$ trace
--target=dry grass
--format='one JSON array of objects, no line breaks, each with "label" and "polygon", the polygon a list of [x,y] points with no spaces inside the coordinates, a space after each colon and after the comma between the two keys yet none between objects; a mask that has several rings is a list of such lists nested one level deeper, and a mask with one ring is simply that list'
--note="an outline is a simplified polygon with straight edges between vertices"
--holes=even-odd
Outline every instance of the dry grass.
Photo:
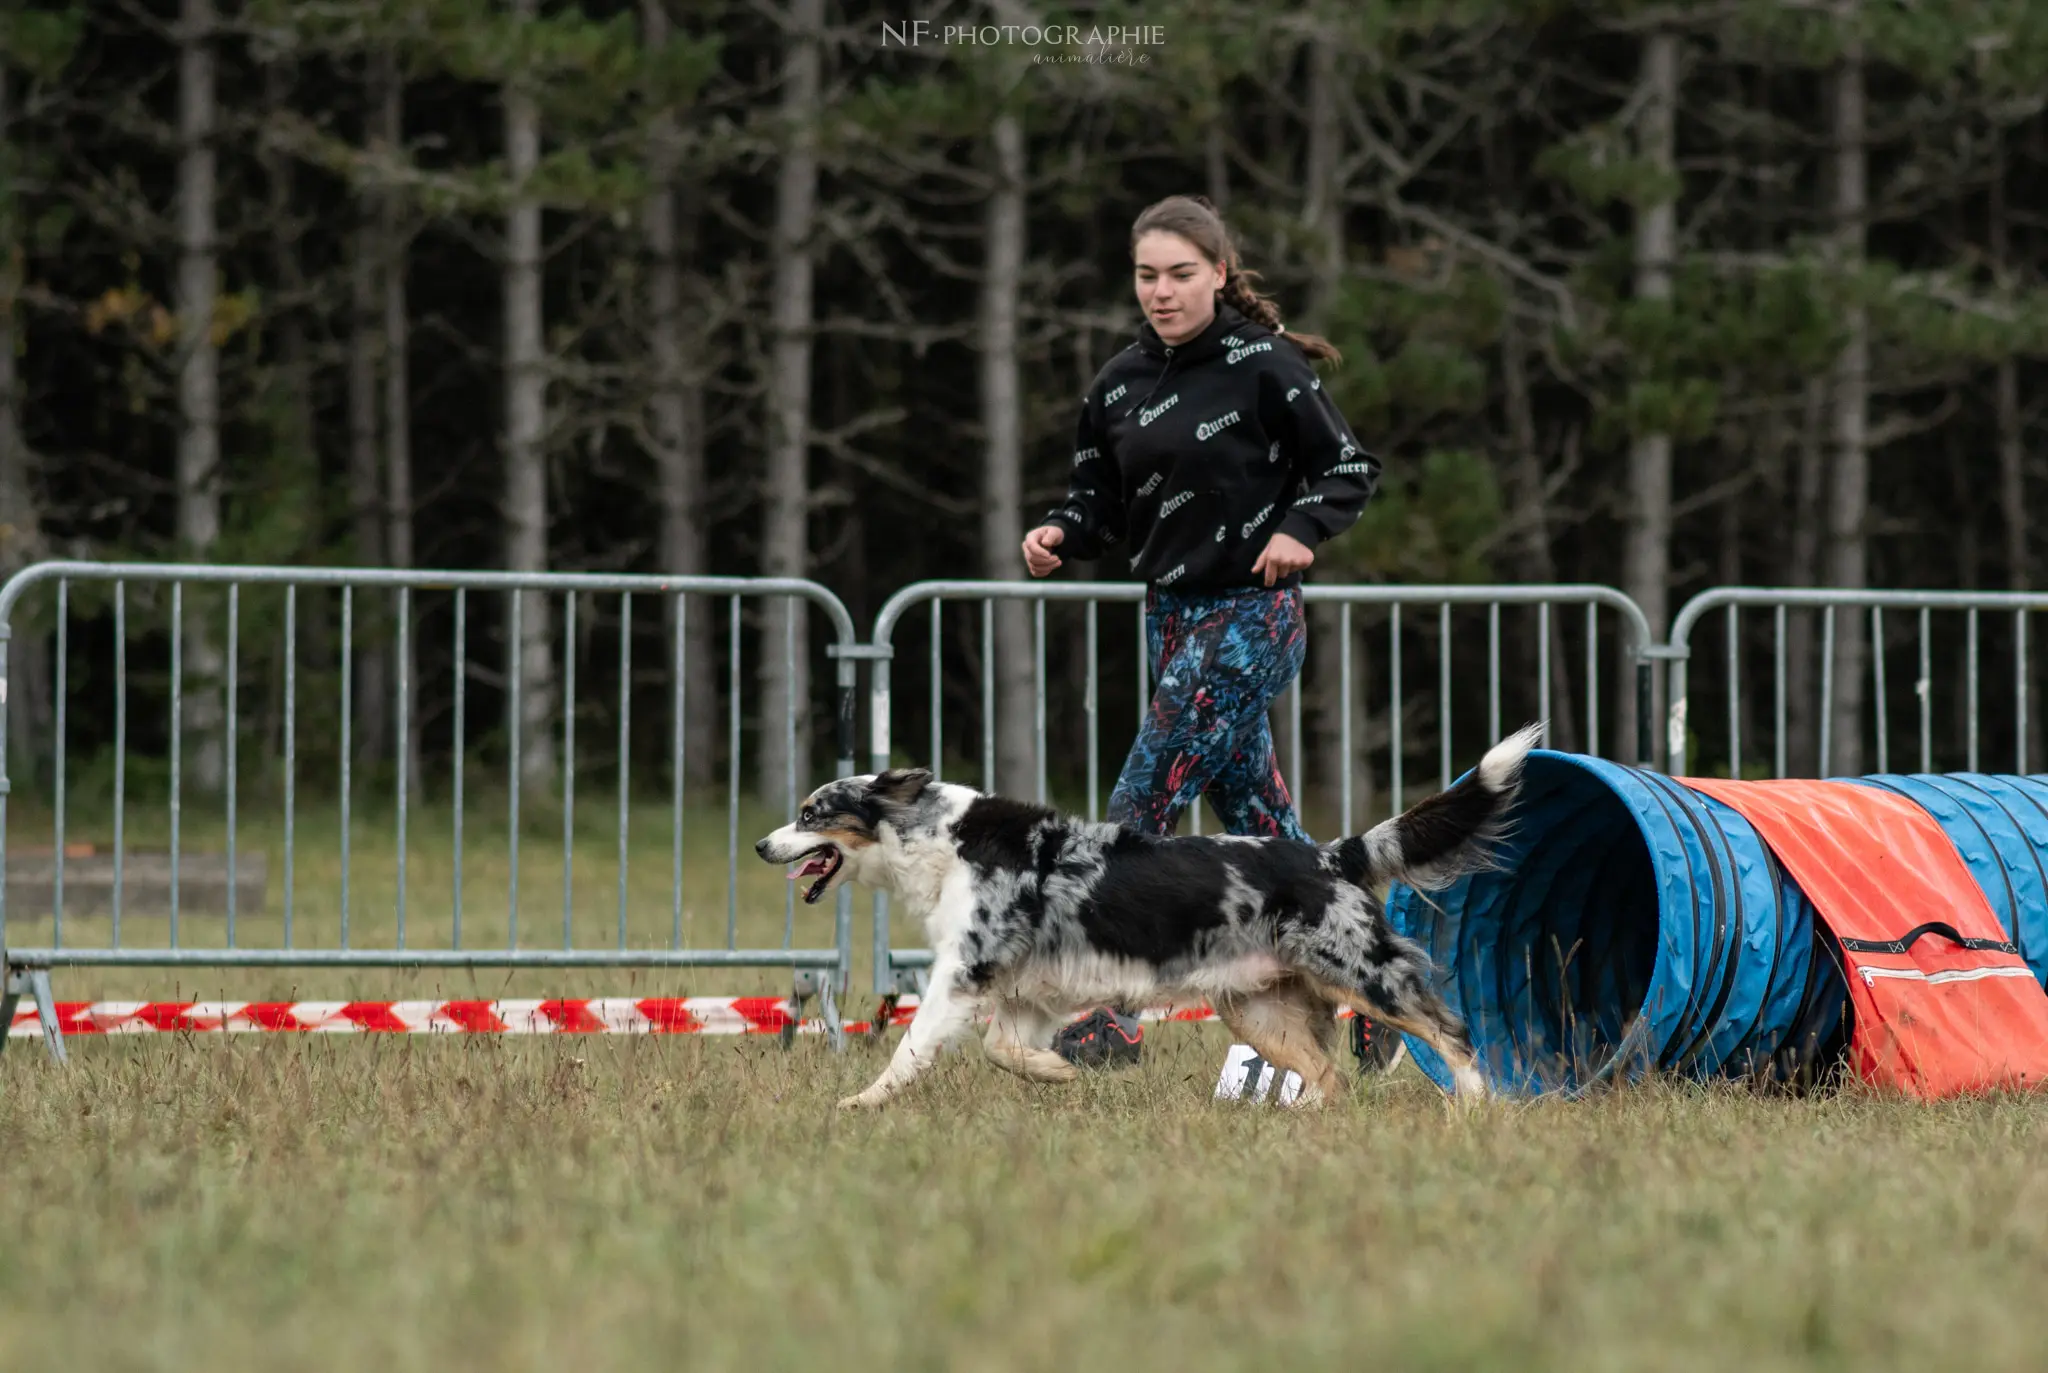
[{"label": "dry grass", "polygon": [[[1668,1086],[1454,1117],[1412,1069],[1319,1116],[1211,1102],[1225,1037],[1214,1026],[1156,1028],[1142,1068],[1057,1089],[1023,1084],[964,1054],[882,1116],[845,1118],[829,1108],[876,1070],[874,1052],[747,1040],[212,1036],[75,1042],[72,1068],[56,1071],[29,1040],[0,1059],[0,1349],[30,1367],[89,1357],[112,1369],[229,1366],[455,1368],[884,1366],[993,1369],[1315,1367],[1581,1369],[2036,1368],[2048,1331],[2037,1288],[2048,1267],[2048,1105],[2008,1100],[1925,1107],[1853,1097],[1795,1102]],[[207,972],[70,970],[57,974],[61,997],[712,994],[787,988],[776,974]],[[670,916],[667,813],[635,812],[628,931],[637,942],[666,941]],[[355,831],[352,932],[360,945],[392,934],[395,826],[372,814]],[[724,815],[692,816],[685,928],[693,943],[725,942]],[[332,937],[339,902],[335,815],[308,809],[300,836],[299,935]],[[578,812],[576,928],[616,929],[616,846],[607,808]],[[481,804],[469,835],[467,933],[502,939],[506,868],[502,813]],[[446,818],[415,818],[410,933],[429,946],[447,941]],[[533,815],[522,866],[522,930],[560,939],[559,816]],[[787,914],[780,873],[752,861],[740,867],[739,943],[780,943]],[[276,815],[257,812],[242,830],[282,870]],[[828,912],[797,907],[797,943],[828,942]],[[10,840],[47,840],[46,821],[14,806]],[[218,825],[188,811],[187,842],[218,847]],[[273,913],[243,925],[245,942],[276,942]],[[217,943],[219,917],[192,917],[185,938]],[[857,898],[856,949],[868,948],[866,895]],[[17,911],[10,940],[48,936]],[[138,815],[137,844],[163,838]]]},{"label": "dry grass", "polygon": [[1061,1088],[1032,1087],[962,1055],[881,1116],[841,1117],[829,1104],[875,1069],[871,1052],[678,1039],[191,1038],[82,1044],[68,1072],[18,1049],[0,1062],[0,1345],[26,1367],[89,1357],[116,1369],[222,1366],[460,1368],[853,1366],[993,1369],[1311,1367],[1582,1369],[2036,1367],[2048,1332],[2039,1276],[2048,1269],[2047,1113],[2033,1102],[1989,1101],[1930,1108],[1856,1098],[1799,1102],[1663,1086],[1584,1103],[1499,1107],[1459,1120],[1410,1072],[1317,1116],[1210,1101],[1223,1038],[1211,1027],[1157,1029],[1141,1069]]}]

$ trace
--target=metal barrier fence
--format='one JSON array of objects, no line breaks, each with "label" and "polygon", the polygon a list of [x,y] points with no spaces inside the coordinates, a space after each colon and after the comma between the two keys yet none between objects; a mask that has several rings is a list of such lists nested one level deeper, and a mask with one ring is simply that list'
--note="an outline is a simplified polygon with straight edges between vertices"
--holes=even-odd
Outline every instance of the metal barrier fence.
[{"label": "metal barrier fence", "polygon": [[[784,670],[795,677],[801,604],[823,612],[836,673],[838,776],[854,771],[858,647],[851,615],[831,591],[807,580],[50,562],[23,569],[0,589],[0,704],[6,701],[9,641],[27,595],[54,586],[54,751],[51,904],[46,918],[8,910],[7,888],[24,870],[7,852],[7,729],[0,729],[0,943],[7,965],[0,1034],[23,994],[35,997],[51,1053],[62,1058],[48,970],[60,967],[789,968],[798,1002],[817,994],[832,1042],[841,1043],[837,998],[851,977],[851,890],[840,889],[831,946],[799,947],[794,937],[794,889],[775,872],[784,914],[781,943],[739,941],[769,927],[759,898],[741,910],[742,621],[750,604],[780,599]],[[523,660],[550,647],[540,636],[559,596],[562,649],[549,719],[520,697],[527,671],[507,668],[500,694],[506,765],[502,925],[465,909],[465,820],[466,755],[484,742],[469,716],[468,678],[487,675],[472,655],[472,621],[488,622],[492,601],[473,607],[471,593],[503,595],[499,650],[512,643]],[[725,601],[728,691],[724,947],[685,939],[685,717],[702,706],[687,699],[689,626]],[[112,718],[112,880],[106,912],[66,911],[67,743],[78,723],[71,699],[74,594],[89,586],[109,595],[114,669],[86,726]],[[578,926],[575,882],[579,602],[617,598],[616,751],[616,842],[615,913]],[[168,591],[168,904],[161,943],[134,943],[133,862],[129,847],[130,731],[155,728],[129,711],[131,658],[145,644],[162,654],[165,641],[130,632],[130,600],[157,601]],[[670,892],[658,916],[650,892],[635,900],[628,866],[636,596],[669,621]],[[366,899],[352,854],[360,763],[354,745],[358,591],[389,593],[396,679],[390,889]],[[281,811],[283,907],[281,920],[253,919],[241,906],[243,741],[244,621],[276,626],[264,685],[273,693],[272,790],[262,797],[271,839]],[[520,936],[522,752],[559,743],[562,911],[559,947],[537,947]],[[413,853],[423,779],[413,774],[412,668],[425,625],[445,613],[450,680],[444,720],[452,765],[445,810],[447,842]],[[217,772],[224,812],[224,919],[195,941],[179,910],[195,857],[181,852],[189,805],[184,786],[188,751]],[[338,816],[338,864],[320,849],[309,865],[299,817],[304,755],[331,756]],[[301,702],[303,619],[323,626],[339,700]],[[818,779],[797,776],[797,713],[805,707],[792,691],[780,721],[787,764],[787,820]],[[339,632],[325,613],[301,615],[301,591],[339,594]],[[447,867],[446,886],[424,900],[409,859]],[[251,614],[243,590],[275,592],[282,603]],[[47,942],[15,943],[30,921],[47,929]],[[446,920],[423,924],[420,905],[444,904]],[[308,747],[301,712],[315,722]],[[776,649],[762,630],[759,653]]]},{"label": "metal barrier fence", "polygon": [[[950,642],[979,689],[955,716],[977,724],[982,789],[996,783],[1000,603],[1029,605],[1033,791],[1049,802],[1056,735],[1081,751],[1087,818],[1101,814],[1105,700],[1123,693],[1101,666],[1121,654],[1136,726],[1151,695],[1144,586],[1138,583],[930,581],[903,588],[884,604],[865,643],[839,597],[810,580],[51,562],[24,569],[0,588],[0,712],[7,709],[9,641],[34,591],[55,590],[46,628],[56,644],[48,913],[10,908],[25,857],[7,844],[9,730],[0,729],[1,1025],[24,994],[35,998],[51,1053],[62,1057],[49,973],[57,967],[788,968],[798,1001],[816,995],[835,1046],[853,961],[852,891],[839,888],[831,946],[797,944],[794,887],[782,881],[741,901],[744,612],[762,603],[817,607],[833,675],[836,775],[855,771],[859,661],[872,660],[869,754],[876,771],[891,766],[899,704],[892,679],[899,642],[927,623],[924,764],[945,775]],[[1632,599],[1608,586],[1308,586],[1305,601],[1335,614],[1339,826],[1354,832],[1354,713],[1369,681],[1384,684],[1387,810],[1404,806],[1415,756],[1432,754],[1439,786],[1454,780],[1454,722],[1480,745],[1533,715],[1553,721],[1553,684],[1580,698],[1568,713],[1592,754],[1620,693],[1602,694],[1602,656],[1633,671],[1634,761],[1684,773],[1702,751],[1743,775],[1745,722],[1766,706],[1759,679],[1743,670],[1762,651],[1771,661],[1772,772],[1799,773],[1793,738],[1809,705],[1817,736],[1812,772],[1828,775],[1844,728],[1869,729],[1877,772],[1890,769],[1893,735],[1917,725],[1918,764],[1977,767],[1985,748],[2011,749],[2019,773],[2033,761],[2028,613],[2048,609],[2048,593],[1716,588],[1680,609],[1664,645]],[[600,940],[575,881],[578,663],[603,661],[578,635],[594,636],[598,598],[616,599],[615,754],[616,870]],[[671,858],[665,900],[628,882],[634,702],[635,601],[659,605],[665,634]],[[353,852],[360,763],[352,740],[358,623],[388,626],[398,719],[388,760],[392,871],[389,892],[363,900]],[[707,639],[725,647],[724,940],[684,937],[709,861],[686,862],[686,722],[717,706],[688,696]],[[547,732],[559,751],[562,919],[559,948],[520,940],[522,749]],[[282,841],[282,920],[241,911],[242,683],[264,673],[271,706],[265,838]],[[136,943],[127,811],[135,789],[131,734],[156,734],[169,756],[164,791],[169,885],[163,941]],[[107,910],[65,909],[73,737],[111,746],[112,874]],[[224,917],[210,938],[187,939],[184,775],[196,728],[220,773],[225,845]],[[502,744],[468,714],[474,626],[528,652],[559,598],[561,655],[552,713],[538,723],[510,666],[500,687]],[[504,753],[504,905],[496,920],[465,917],[465,776],[474,750]],[[427,803],[414,760],[411,669],[429,624],[444,617],[437,649],[451,670],[436,720],[452,762],[446,796]],[[798,775],[798,723],[809,702],[792,691],[776,719],[757,722],[757,747],[782,739],[784,820],[820,779]],[[307,865],[298,812],[305,783],[330,762],[339,844]],[[874,991],[892,997],[930,952],[892,947],[888,900],[874,896]],[[108,655],[75,654],[75,620],[92,629],[111,619],[113,669],[73,691],[73,658],[91,669]],[[1289,777],[1304,776],[1301,681],[1275,702]],[[132,668],[163,673],[167,718],[152,724],[129,709]],[[1503,614],[1511,612],[1533,663],[1533,682],[1503,671]],[[1048,673],[1048,606],[1072,604],[1083,616]],[[817,650],[792,613],[778,616],[786,672]],[[1386,633],[1366,672],[1354,673],[1355,615]],[[134,633],[129,603],[160,604],[168,594],[168,634]],[[946,607],[979,608],[979,646],[946,637]],[[1692,672],[1701,637],[1718,622],[1723,638],[1720,677]],[[1660,751],[1651,713],[1656,663],[1668,663],[1669,707]],[[1131,607],[1135,638],[1103,646],[1103,607]],[[417,815],[438,808],[443,827],[416,851]],[[423,902],[414,866],[423,857],[444,884]],[[395,614],[358,613],[361,591],[396,600]],[[1986,659],[2011,682],[1985,710]],[[311,613],[300,592],[339,599],[339,618]],[[245,665],[245,622],[259,632],[256,671]],[[765,626],[754,639],[756,664],[777,648]],[[1079,710],[1054,709],[1054,696],[1079,688]],[[311,747],[301,742],[301,710],[319,722]],[[417,911],[440,903],[447,918],[423,925]],[[319,654],[305,648],[317,621],[327,638]],[[302,703],[305,678],[332,697]],[[782,906],[780,942],[763,935]]]},{"label": "metal barrier fence", "polygon": [[[1440,786],[1453,781],[1454,608],[1485,611],[1486,741],[1503,733],[1502,610],[1513,606],[1534,610],[1536,659],[1535,717],[1552,719],[1553,643],[1564,637],[1553,608],[1583,609],[1585,751],[1599,752],[1602,608],[1621,619],[1618,646],[1635,666],[1636,757],[1653,758],[1651,627],[1637,604],[1613,587],[1574,584],[1516,586],[1391,586],[1314,584],[1304,588],[1307,604],[1338,609],[1339,756],[1353,758],[1353,613],[1363,607],[1387,612],[1387,700],[1406,707],[1404,641],[1421,632],[1436,639],[1434,730]],[[930,581],[910,585],[892,596],[879,611],[867,653],[874,658],[871,689],[871,762],[877,772],[891,765],[894,738],[892,672],[895,638],[916,607],[929,605],[928,747],[919,757],[939,773],[944,759],[943,607],[948,601],[981,604],[980,703],[982,790],[994,789],[998,601],[1028,601],[1032,606],[1033,737],[1036,800],[1048,801],[1047,605],[1056,602],[1080,603],[1084,612],[1082,715],[1087,818],[1099,815],[1102,706],[1099,609],[1103,604],[1136,606],[1136,725],[1151,694],[1144,624],[1146,587],[1138,583]],[[899,990],[897,971],[928,966],[930,951],[892,948],[887,897],[874,896],[874,972],[876,994],[890,996]],[[1406,796],[1404,708],[1389,711],[1388,767],[1390,810],[1402,809]],[[1288,719],[1289,777],[1303,776],[1300,681],[1281,698]],[[1340,768],[1340,828],[1352,832],[1354,804],[1352,771]],[[1426,613],[1403,620],[1403,608],[1418,606]],[[1200,807],[1192,819],[1200,833]]]},{"label": "metal barrier fence", "polygon": [[[1793,758],[1794,714],[1813,723],[1812,775],[1829,776],[1842,756],[1842,731],[1856,730],[1850,773],[1891,771],[1893,735],[1907,735],[1906,757],[1916,754],[1920,772],[1978,770],[1987,744],[2009,747],[2015,773],[2028,773],[2033,758],[2030,699],[2035,671],[2028,650],[2028,614],[2048,608],[2048,593],[1757,588],[1715,588],[1691,598],[1674,617],[1669,643],[1657,656],[1668,659],[1669,700],[1664,747],[1669,772],[1686,773],[1698,751],[1717,758],[1726,775],[1740,777],[1746,765],[1744,720],[1762,706],[1744,679],[1745,646],[1764,639],[1772,666],[1769,702],[1771,775],[1781,777],[1808,771],[1806,760]],[[1700,632],[1720,610],[1723,674],[1704,683],[1710,699],[1703,701],[1690,669]],[[1986,700],[1983,666],[1987,641],[2011,675]],[[1743,610],[1771,611],[1767,637],[1740,619]],[[1792,620],[1801,611],[1818,618],[1818,653],[1812,653],[1815,625]],[[1874,743],[1874,768],[1863,765],[1860,744]],[[1892,683],[1910,682],[1904,711]],[[1985,621],[2010,624],[2009,632],[1985,633]],[[1868,619],[1841,624],[1843,612],[1868,612]],[[1950,715],[1941,721],[1936,697],[1945,695]],[[1862,695],[1864,665],[1867,658],[1869,699]],[[1944,668],[1952,678],[1945,694],[1940,687]]]}]

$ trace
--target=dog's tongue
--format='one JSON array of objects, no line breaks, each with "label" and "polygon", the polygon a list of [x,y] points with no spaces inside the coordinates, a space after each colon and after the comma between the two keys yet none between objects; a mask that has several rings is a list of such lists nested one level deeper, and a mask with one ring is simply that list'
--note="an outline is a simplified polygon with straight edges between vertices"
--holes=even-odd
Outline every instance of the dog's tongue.
[{"label": "dog's tongue", "polygon": [[791,880],[819,875],[825,872],[827,868],[827,861],[823,856],[809,858],[800,867],[789,874]]}]

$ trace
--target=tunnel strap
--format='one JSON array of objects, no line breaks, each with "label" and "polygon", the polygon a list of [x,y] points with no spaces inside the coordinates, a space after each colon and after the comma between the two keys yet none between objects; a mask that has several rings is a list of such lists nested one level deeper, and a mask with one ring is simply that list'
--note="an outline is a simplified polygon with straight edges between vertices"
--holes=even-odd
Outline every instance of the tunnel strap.
[{"label": "tunnel strap", "polygon": [[1897,939],[1885,940],[1842,938],[1842,948],[1852,952],[1903,954],[1919,939],[1928,934],[1937,934],[1966,949],[1998,952],[2018,956],[2019,948],[2010,940],[1963,936],[1953,925],[1943,921],[1929,921],[1918,925]]}]

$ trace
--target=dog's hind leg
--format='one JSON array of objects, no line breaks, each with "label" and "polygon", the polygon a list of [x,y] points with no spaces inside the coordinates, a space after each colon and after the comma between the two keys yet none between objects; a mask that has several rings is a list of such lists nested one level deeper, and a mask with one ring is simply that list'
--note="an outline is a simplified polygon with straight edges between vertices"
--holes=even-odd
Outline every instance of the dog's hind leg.
[{"label": "dog's hind leg", "polygon": [[1033,1081],[1056,1083],[1071,1082],[1080,1075],[1077,1067],[1049,1047],[1058,1025],[1057,1019],[1036,1004],[1006,1000],[997,1007],[983,1042],[988,1059],[998,1066]]},{"label": "dog's hind leg", "polygon": [[925,993],[889,1064],[867,1089],[838,1103],[841,1110],[880,1106],[932,1065],[942,1050],[972,1022],[979,1002],[957,957],[941,951],[934,959]]},{"label": "dog's hind leg", "polygon": [[1430,963],[1418,946],[1397,938],[1376,952],[1387,956],[1342,967],[1330,962],[1317,969],[1319,989],[1331,998],[1396,1029],[1415,1036],[1434,1049],[1452,1074],[1457,1100],[1468,1105],[1489,1096],[1466,1026],[1432,985]]},{"label": "dog's hind leg", "polygon": [[1330,1037],[1318,1018],[1335,1023],[1330,1005],[1300,982],[1285,982],[1258,993],[1221,995],[1215,1000],[1218,1013],[1235,1036],[1282,1072],[1295,1071],[1304,1085],[1294,1104],[1305,1107],[1319,1105],[1341,1095],[1346,1083],[1328,1056],[1326,1040]]}]

